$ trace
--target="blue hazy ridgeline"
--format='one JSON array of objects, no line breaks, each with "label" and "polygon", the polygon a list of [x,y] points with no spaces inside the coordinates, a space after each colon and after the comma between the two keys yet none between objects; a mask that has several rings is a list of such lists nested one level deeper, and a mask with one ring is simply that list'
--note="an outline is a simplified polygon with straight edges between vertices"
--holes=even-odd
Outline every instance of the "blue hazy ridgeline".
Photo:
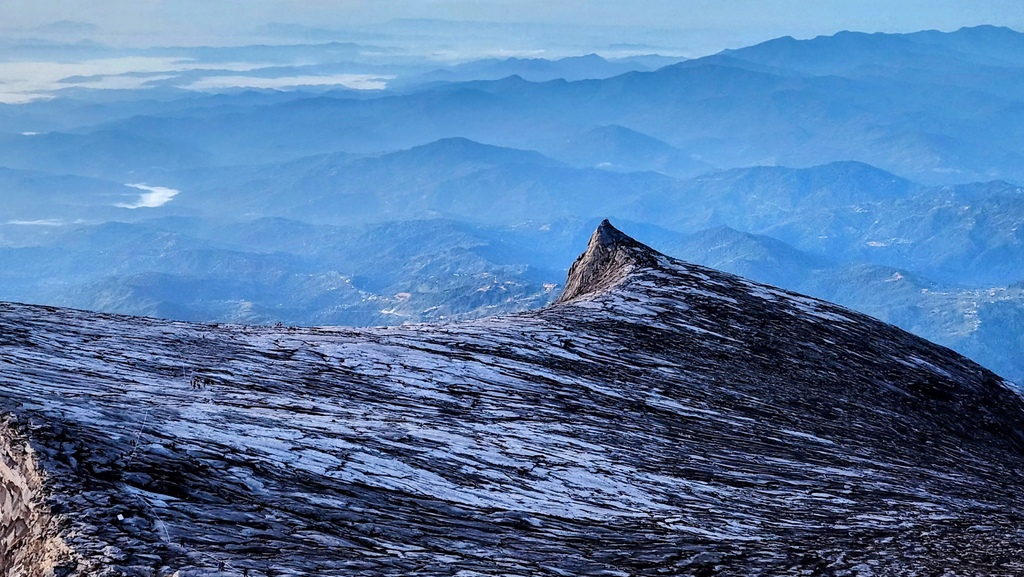
[{"label": "blue hazy ridgeline", "polygon": [[1009,29],[984,26],[949,33],[873,34],[846,32],[810,40],[783,38],[694,60],[657,56],[487,59],[443,67],[410,61],[366,62],[367,47],[349,44],[151,49],[144,55],[188,56],[198,61],[277,61],[261,75],[371,73],[389,77],[388,89],[226,89],[203,93],[179,88],[215,73],[187,69],[142,88],[111,90],[68,89],[52,99],[0,106],[0,299],[201,321],[361,325],[464,318],[539,307],[557,298],[567,269],[596,225],[605,216],[643,242],[674,256],[844,304],[955,349],[1019,383],[1024,381],[1024,36]]}]

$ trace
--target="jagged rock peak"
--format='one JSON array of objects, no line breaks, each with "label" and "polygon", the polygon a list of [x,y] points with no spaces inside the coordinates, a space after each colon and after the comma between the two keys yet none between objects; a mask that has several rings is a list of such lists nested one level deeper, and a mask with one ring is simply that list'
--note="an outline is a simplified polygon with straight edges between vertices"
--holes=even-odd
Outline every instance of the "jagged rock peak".
[{"label": "jagged rock peak", "polygon": [[639,268],[653,266],[661,254],[618,230],[605,218],[590,238],[586,251],[578,257],[571,267],[567,279],[565,289],[556,303],[567,303],[582,297],[605,291],[617,285],[627,278],[631,272]]}]

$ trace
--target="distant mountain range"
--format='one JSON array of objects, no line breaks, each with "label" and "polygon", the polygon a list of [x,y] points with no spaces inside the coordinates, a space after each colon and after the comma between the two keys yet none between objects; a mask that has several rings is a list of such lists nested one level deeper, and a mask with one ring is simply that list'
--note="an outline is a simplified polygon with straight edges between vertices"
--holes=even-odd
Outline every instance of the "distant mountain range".
[{"label": "distant mountain range", "polygon": [[587,79],[601,79],[635,71],[649,71],[686,60],[680,57],[665,57],[654,55],[608,59],[592,54],[570,57],[553,60],[538,58],[513,58],[500,59],[494,58],[474,61],[436,70],[409,78],[401,79],[391,86],[421,86],[437,83],[463,82],[481,80],[497,80],[515,75],[531,82],[559,80],[575,81]]},{"label": "distant mountain range", "polygon": [[147,215],[176,214],[226,218],[284,217],[324,224],[353,224],[439,217],[504,226],[566,218],[591,219],[611,215],[687,233],[722,225],[745,231],[772,236],[808,252],[842,262],[872,262],[916,271],[945,282],[984,284],[1017,282],[1024,267],[1024,242],[1016,226],[1024,220],[1024,188],[1003,182],[935,187],[920,185],[862,163],[847,161],[803,169],[758,167],[717,171],[684,180],[651,171],[634,172],[574,167],[534,152],[484,145],[460,137],[381,155],[324,155],[278,165],[166,173],[164,184],[183,191],[174,201]]},{"label": "distant mountain range", "polygon": [[[570,248],[605,216],[631,223],[645,241],[673,255],[846,304],[955,348],[1023,383],[1024,363],[1016,327],[1024,278],[1024,57],[1024,35],[1003,28],[977,27],[949,33],[877,34],[844,33],[807,40],[783,38],[690,61],[652,55],[634,58],[490,59],[453,65],[395,60],[391,90],[363,91],[326,87],[290,91],[236,90],[203,95],[174,84],[206,78],[208,64],[258,53],[267,63],[263,76],[358,72],[348,65],[368,48],[389,49],[373,42],[187,49],[196,66],[149,88],[120,91],[69,90],[48,101],[0,107],[0,298],[193,320],[313,324],[373,324],[476,316],[540,306],[556,295]],[[171,58],[178,48],[138,55]],[[366,59],[362,72],[384,75]]]},{"label": "distant mountain range", "polygon": [[[764,163],[800,167],[850,160],[863,162],[926,184],[951,184],[998,179],[1024,183],[1024,139],[1015,127],[1024,126],[1024,76],[1019,57],[1022,34],[1004,28],[980,27],[953,32],[894,35],[845,33],[802,41],[782,39],[645,72],[642,64],[629,65],[634,71],[606,78],[572,81],[561,79],[533,82],[515,75],[503,79],[456,82],[406,92],[356,95],[349,90],[251,107],[233,105],[229,97],[222,110],[197,102],[195,108],[151,106],[95,124],[83,124],[41,140],[7,140],[0,163],[13,168],[35,168],[25,163],[66,161],[72,170],[99,170],[60,153],[70,149],[117,152],[118,164],[98,163],[121,175],[184,166],[264,163],[335,151],[362,153],[402,149],[449,137],[463,137],[505,146],[533,149],[552,155],[594,127],[617,126],[660,140],[679,151],[681,156],[724,168]],[[40,131],[15,120],[0,121],[0,132]],[[579,78],[591,56],[578,61],[557,61]],[[510,71],[531,61],[507,61],[469,66],[506,66]],[[39,105],[63,116],[74,101],[59,106]],[[627,159],[601,159],[611,165],[636,166]],[[111,135],[138,146],[112,147]],[[555,62],[538,64],[558,71]]]}]

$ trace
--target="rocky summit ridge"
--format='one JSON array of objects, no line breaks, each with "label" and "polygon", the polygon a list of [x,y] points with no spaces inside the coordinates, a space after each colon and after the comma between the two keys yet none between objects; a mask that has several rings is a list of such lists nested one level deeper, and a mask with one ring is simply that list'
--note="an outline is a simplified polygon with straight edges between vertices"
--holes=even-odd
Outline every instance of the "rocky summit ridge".
[{"label": "rocky summit ridge", "polygon": [[638,267],[655,266],[657,253],[616,229],[605,218],[592,235],[585,252],[580,255],[570,268],[565,287],[556,303],[567,303],[590,294],[606,291],[625,280],[628,275]]},{"label": "rocky summit ridge", "polygon": [[1024,535],[1024,401],[1003,379],[949,350],[838,306],[669,258],[624,235],[605,221],[572,268],[561,300],[542,310],[459,323],[366,329],[204,325],[14,304],[0,304],[0,576],[68,575],[659,575],[1024,575],[1020,544]]}]

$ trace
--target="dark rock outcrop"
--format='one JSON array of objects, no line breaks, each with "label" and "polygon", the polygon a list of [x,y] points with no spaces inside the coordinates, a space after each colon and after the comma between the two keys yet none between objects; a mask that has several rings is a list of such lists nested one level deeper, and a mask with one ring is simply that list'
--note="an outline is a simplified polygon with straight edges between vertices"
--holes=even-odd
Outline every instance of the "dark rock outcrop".
[{"label": "dark rock outcrop", "polygon": [[616,229],[605,218],[592,235],[584,254],[580,255],[570,268],[565,288],[555,303],[565,303],[590,294],[606,291],[623,281],[638,267],[654,265],[657,252],[639,243]]},{"label": "dark rock outcrop", "polygon": [[4,424],[0,422],[0,576],[42,576],[52,574],[53,569],[68,560],[68,551],[57,534],[56,521],[44,500],[42,481],[34,456],[25,439]]},{"label": "dark rock outcrop", "polygon": [[[8,576],[65,573],[88,575],[485,575],[648,574],[740,575],[1011,575],[1024,573],[1020,545],[1024,532],[1024,401],[1001,378],[944,348],[844,308],[666,258],[603,223],[572,270],[561,302],[543,310],[458,324],[371,329],[242,327],[178,323],[12,304],[0,305],[0,413],[7,415],[6,448],[28,438],[32,456],[3,469],[6,488],[15,468],[41,477],[40,512],[70,555],[50,569],[26,558],[5,565]],[[9,463],[30,452],[5,450]]]}]

